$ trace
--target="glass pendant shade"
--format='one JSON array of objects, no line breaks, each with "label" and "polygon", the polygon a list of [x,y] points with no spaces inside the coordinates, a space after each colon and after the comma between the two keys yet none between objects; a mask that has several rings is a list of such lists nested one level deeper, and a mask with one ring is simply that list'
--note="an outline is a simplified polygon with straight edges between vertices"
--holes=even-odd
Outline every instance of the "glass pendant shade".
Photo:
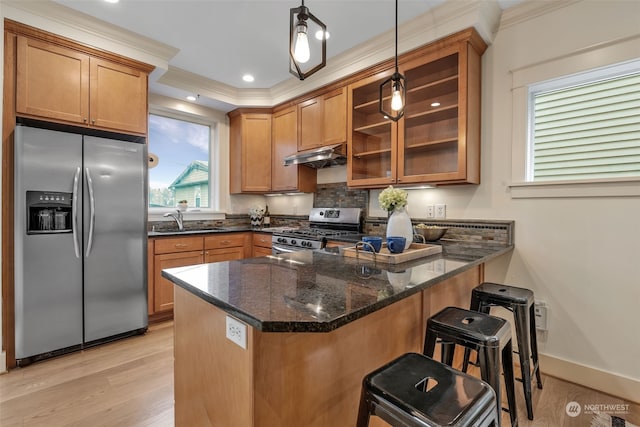
[{"label": "glass pendant shade", "polygon": [[[327,26],[311,13],[302,0],[302,5],[296,8],[290,9],[290,37],[289,41],[290,61],[290,73],[303,80],[318,71],[326,65],[326,36],[320,40],[308,37],[309,31],[314,34],[321,30],[321,34],[326,34]],[[309,63],[313,58],[315,62]],[[308,26],[312,26],[311,30]]]}]

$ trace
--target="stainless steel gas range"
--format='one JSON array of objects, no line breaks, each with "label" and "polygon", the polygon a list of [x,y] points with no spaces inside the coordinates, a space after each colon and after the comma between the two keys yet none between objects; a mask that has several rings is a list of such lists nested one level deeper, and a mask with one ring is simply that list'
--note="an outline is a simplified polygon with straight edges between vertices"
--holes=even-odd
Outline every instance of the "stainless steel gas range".
[{"label": "stainless steel gas range", "polygon": [[313,208],[309,214],[309,228],[289,228],[283,227],[273,231],[272,238],[272,254],[287,253],[302,250],[323,249],[329,240],[336,239],[351,239],[358,240],[362,232],[364,218],[362,209],[358,208]]}]

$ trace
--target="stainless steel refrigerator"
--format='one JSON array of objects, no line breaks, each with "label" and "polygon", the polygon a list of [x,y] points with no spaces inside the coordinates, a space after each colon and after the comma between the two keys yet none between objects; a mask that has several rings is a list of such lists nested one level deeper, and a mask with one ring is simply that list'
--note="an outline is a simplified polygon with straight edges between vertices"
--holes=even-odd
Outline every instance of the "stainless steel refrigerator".
[{"label": "stainless steel refrigerator", "polygon": [[16,359],[19,366],[44,358],[120,337],[145,332],[147,325],[147,264],[146,260],[147,232],[147,150],[144,139],[115,134],[88,135],[17,124],[15,132],[15,234],[15,337]]}]

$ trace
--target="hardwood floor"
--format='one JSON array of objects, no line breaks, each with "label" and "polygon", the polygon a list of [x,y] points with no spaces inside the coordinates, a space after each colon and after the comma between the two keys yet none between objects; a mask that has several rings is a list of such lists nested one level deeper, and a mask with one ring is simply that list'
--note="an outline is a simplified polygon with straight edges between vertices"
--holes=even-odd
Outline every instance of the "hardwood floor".
[{"label": "hardwood floor", "polygon": [[[173,322],[152,325],[146,335],[131,338],[31,365],[0,376],[0,427],[24,426],[91,426],[160,427],[173,426]],[[580,404],[627,404],[623,400],[548,376],[543,374],[544,390],[534,390],[534,421],[527,420],[520,382],[516,386],[520,426],[553,427],[605,426],[602,424],[592,424],[593,415],[582,413],[574,418],[567,416],[565,409],[567,403],[574,401]],[[630,404],[628,413],[620,416],[636,426],[640,426],[640,405]],[[503,419],[508,426],[508,414],[504,413]],[[352,426],[353,422],[345,421],[344,427]]]},{"label": "hardwood floor", "polygon": [[129,426],[134,427],[151,426],[156,427],[173,426],[173,322],[168,322],[150,327],[146,335],[134,337],[16,369],[0,377],[0,427],[16,426]]}]

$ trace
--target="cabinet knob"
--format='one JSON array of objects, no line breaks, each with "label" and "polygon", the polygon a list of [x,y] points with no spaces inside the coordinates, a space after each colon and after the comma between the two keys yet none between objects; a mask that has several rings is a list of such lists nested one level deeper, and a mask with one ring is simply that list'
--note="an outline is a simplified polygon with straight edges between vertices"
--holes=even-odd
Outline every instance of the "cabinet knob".
[{"label": "cabinet knob", "polygon": [[95,119],[92,119],[92,124],[95,124]]},{"label": "cabinet knob", "polygon": [[84,124],[85,122],[86,124],[88,120],[85,116],[83,119]]},{"label": "cabinet knob", "polygon": [[186,244],[175,244],[175,247],[178,248],[183,248],[189,246]]}]

